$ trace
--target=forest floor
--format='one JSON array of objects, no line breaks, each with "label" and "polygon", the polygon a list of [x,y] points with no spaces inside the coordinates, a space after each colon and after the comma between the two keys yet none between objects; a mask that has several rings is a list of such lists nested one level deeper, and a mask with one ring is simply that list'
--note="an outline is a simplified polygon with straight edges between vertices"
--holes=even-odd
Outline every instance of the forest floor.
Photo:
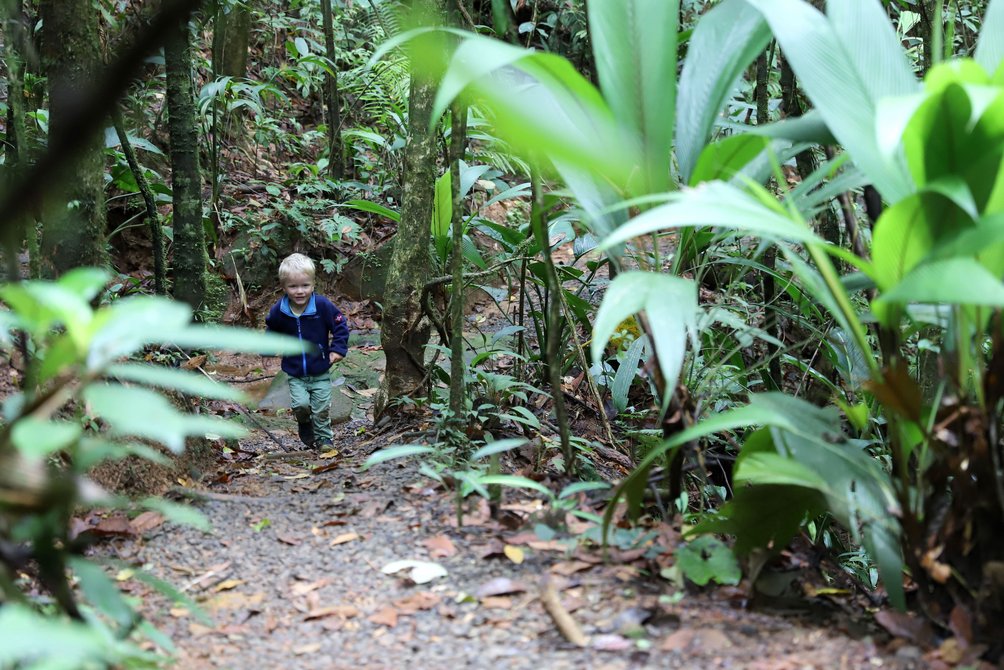
[{"label": "forest floor", "polygon": [[[213,528],[208,532],[164,522],[150,513],[131,521],[128,532],[113,534],[97,550],[143,568],[175,585],[203,611],[169,599],[136,581],[122,581],[141,600],[143,614],[173,640],[179,668],[479,668],[740,668],[759,669],[937,667],[938,660],[882,632],[855,599],[823,596],[773,599],[768,606],[752,606],[749,587],[681,588],[658,575],[678,542],[680,528],[653,522],[644,538],[627,541],[605,555],[594,541],[596,529],[570,518],[560,532],[543,527],[548,517],[543,501],[508,491],[499,521],[491,518],[487,504],[472,495],[459,528],[453,495],[419,473],[414,460],[392,461],[364,470],[364,460],[379,448],[402,443],[428,425],[385,425],[377,435],[368,416],[383,353],[365,345],[355,349],[337,392],[348,401],[336,427],[336,449],[326,453],[303,451],[296,438],[294,422],[283,407],[284,384],[259,389],[260,406],[244,418],[252,432],[239,443],[217,451],[217,462],[174,487],[207,516]],[[231,359],[217,368],[230,376],[243,366],[247,377],[261,372],[261,359]],[[585,637],[583,647],[572,644],[552,613],[572,619]],[[391,574],[388,566],[398,561],[420,561],[417,572],[406,569]]]}]

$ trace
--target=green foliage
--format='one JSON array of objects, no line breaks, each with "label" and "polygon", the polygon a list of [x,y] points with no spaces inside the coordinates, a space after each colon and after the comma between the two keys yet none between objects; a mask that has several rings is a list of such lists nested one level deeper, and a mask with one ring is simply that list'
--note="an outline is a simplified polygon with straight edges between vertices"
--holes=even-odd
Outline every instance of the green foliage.
[{"label": "green foliage", "polygon": [[[53,614],[46,617],[29,607],[29,598],[11,578],[14,564],[0,563],[0,588],[10,604],[0,610],[0,663],[47,663],[46,667],[77,667],[86,658],[134,668],[152,665],[156,657],[139,649],[129,637],[137,630],[160,645],[164,637],[141,622],[101,567],[81,557],[87,546],[86,536],[72,537],[69,526],[71,515],[90,507],[133,507],[131,502],[99,490],[86,475],[99,462],[134,455],[163,462],[159,452],[135,441],[142,439],[180,453],[188,438],[208,435],[237,437],[243,430],[227,421],[180,411],[164,395],[149,388],[240,401],[240,394],[194,373],[122,360],[155,346],[206,347],[274,353],[300,351],[301,345],[293,339],[249,331],[192,325],[189,307],[158,297],[126,297],[93,310],[90,305],[111,277],[104,271],[81,267],[53,282],[31,281],[0,286],[0,296],[11,309],[0,313],[4,347],[11,347],[14,333],[25,339],[30,353],[23,390],[8,397],[4,405],[4,428],[0,437],[0,530],[14,542],[11,547],[38,562],[38,578],[63,615],[82,616],[65,575],[68,567],[79,582],[88,615],[86,624],[66,621]],[[208,529],[203,515],[188,507],[153,497],[139,503],[139,507],[158,511],[170,520]],[[168,597],[179,598],[178,592],[165,587]]]},{"label": "green foliage", "polygon": [[727,546],[719,540],[711,536],[702,536],[678,547],[675,554],[677,566],[685,577],[699,586],[704,586],[712,581],[724,585],[737,585],[741,578],[741,571],[735,557]]}]

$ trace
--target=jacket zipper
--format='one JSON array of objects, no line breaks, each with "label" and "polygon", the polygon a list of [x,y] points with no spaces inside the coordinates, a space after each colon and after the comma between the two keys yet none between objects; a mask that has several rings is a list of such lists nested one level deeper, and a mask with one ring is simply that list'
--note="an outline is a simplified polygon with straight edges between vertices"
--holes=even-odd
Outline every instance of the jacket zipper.
[{"label": "jacket zipper", "polygon": [[[297,328],[298,334],[298,338],[302,346],[303,340],[301,326],[299,317],[295,317]],[[302,363],[304,376],[307,376],[307,364],[306,360],[305,349],[301,354]]]}]

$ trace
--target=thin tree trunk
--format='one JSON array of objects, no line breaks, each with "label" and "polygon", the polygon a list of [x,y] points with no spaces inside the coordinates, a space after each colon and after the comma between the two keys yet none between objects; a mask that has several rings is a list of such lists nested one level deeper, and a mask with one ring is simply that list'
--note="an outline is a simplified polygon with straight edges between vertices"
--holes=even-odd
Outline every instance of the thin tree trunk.
[{"label": "thin tree trunk", "polygon": [[146,209],[148,225],[150,226],[154,269],[155,291],[157,295],[165,295],[166,289],[163,243],[160,218],[153,193],[137,160],[122,119],[121,113],[116,109],[113,113],[113,123],[123,151],[142,195]]},{"label": "thin tree trunk", "polygon": [[[776,265],[776,249],[771,245],[766,250],[763,261],[768,271],[762,274],[762,297],[765,308],[764,330],[775,336],[779,336],[776,299],[777,295],[773,272]],[[768,92],[769,66],[767,54],[773,52],[770,46],[757,58],[756,75],[756,89],[757,125],[769,124],[769,96]],[[767,344],[769,354],[765,382],[770,389],[780,390],[782,386],[782,371],[780,361],[780,345]]]},{"label": "thin tree trunk", "polygon": [[205,302],[207,258],[202,217],[201,176],[198,157],[198,139],[188,21],[177,24],[165,44],[165,58],[167,78],[167,99],[170,140],[170,153],[172,173],[174,249],[173,256],[174,296],[197,311]]},{"label": "thin tree trunk", "polygon": [[[50,145],[58,145],[64,135],[72,132],[78,107],[99,74],[101,58],[98,16],[90,3],[76,0],[43,0],[40,5],[42,24],[42,53],[49,84],[49,131]],[[54,274],[60,275],[72,268],[85,265],[106,267],[108,260],[105,248],[106,228],[103,175],[104,167],[103,138],[96,132],[86,138],[85,145],[67,168],[61,182],[56,207],[46,216],[42,242],[42,254]]]},{"label": "thin tree trunk", "polygon": [[534,166],[531,176],[532,195],[531,218],[531,225],[543,257],[545,269],[545,280],[549,296],[546,319],[545,363],[551,389],[566,474],[573,475],[576,470],[575,453],[571,446],[568,422],[561,382],[561,369],[558,355],[562,329],[560,292],[562,288],[551,257],[551,249],[543,203],[541,180],[538,170]]},{"label": "thin tree trunk", "polygon": [[215,13],[212,51],[214,69],[218,75],[239,78],[246,78],[250,36],[251,18],[250,8],[244,3],[230,7],[230,11],[224,13],[222,2]]},{"label": "thin tree trunk", "polygon": [[[416,56],[443,53],[437,35],[432,34],[412,41],[412,66],[409,103],[408,136],[405,148],[401,217],[388,272],[380,340],[386,357],[386,370],[375,408],[376,420],[385,413],[393,400],[422,391],[426,382],[425,347],[429,337],[430,327],[423,315],[421,302],[423,285],[428,277],[431,260],[429,251],[430,231],[436,175],[436,138],[432,130],[432,110],[437,87],[437,76]],[[441,0],[430,0],[420,6],[436,14],[431,20],[441,22],[442,12]]]},{"label": "thin tree trunk", "polygon": [[451,175],[452,203],[452,250],[451,263],[452,287],[450,307],[451,365],[450,406],[452,415],[459,421],[463,418],[466,385],[465,384],[464,339],[463,328],[464,318],[465,288],[463,266],[463,228],[464,214],[460,186],[460,163],[464,155],[467,129],[467,106],[457,101],[452,107],[451,139],[449,156]]},{"label": "thin tree trunk", "polygon": [[320,0],[322,13],[322,26],[324,37],[326,56],[330,63],[331,71],[325,74],[324,89],[325,105],[327,113],[329,159],[328,170],[331,177],[337,180],[344,178],[345,174],[345,167],[341,139],[341,123],[340,98],[338,86],[331,0]]},{"label": "thin tree trunk", "polygon": [[[8,102],[5,151],[6,185],[9,189],[22,167],[30,162],[30,143],[25,122],[26,116],[26,102],[24,92],[25,60],[21,52],[26,33],[23,23],[23,0],[16,0],[8,5],[4,21],[4,54],[8,75]],[[41,273],[39,238],[34,216],[27,213],[23,227],[29,259],[29,278],[39,278]],[[8,250],[13,274],[8,278],[13,282],[20,277],[16,260],[17,248],[13,246]]]}]

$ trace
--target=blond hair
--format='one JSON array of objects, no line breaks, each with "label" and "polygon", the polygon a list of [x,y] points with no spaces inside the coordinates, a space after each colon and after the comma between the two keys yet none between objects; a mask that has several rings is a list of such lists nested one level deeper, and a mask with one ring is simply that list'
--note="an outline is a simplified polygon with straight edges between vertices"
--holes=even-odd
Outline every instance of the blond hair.
[{"label": "blond hair", "polygon": [[291,275],[300,273],[304,274],[313,281],[315,274],[315,265],[313,261],[305,255],[298,253],[293,253],[285,258],[281,263],[278,270],[278,275],[281,282],[285,282]]}]

